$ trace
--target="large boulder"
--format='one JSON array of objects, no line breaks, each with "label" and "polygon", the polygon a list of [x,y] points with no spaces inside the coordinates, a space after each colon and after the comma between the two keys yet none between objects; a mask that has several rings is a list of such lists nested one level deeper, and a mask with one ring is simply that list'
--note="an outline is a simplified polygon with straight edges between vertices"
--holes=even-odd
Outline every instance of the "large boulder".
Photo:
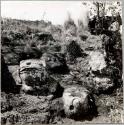
[{"label": "large boulder", "polygon": [[[42,60],[36,59],[30,59],[28,60],[24,60],[20,62],[20,69],[18,71],[14,72],[16,81],[17,83],[15,84],[21,84],[22,88],[21,86],[21,91],[29,94],[38,95],[46,95],[53,94],[59,96],[60,93],[61,96],[62,89],[58,83],[57,84],[56,80],[49,76],[44,66],[43,67],[44,63],[43,64]],[[58,90],[60,90],[59,93],[58,93],[57,94]]]},{"label": "large boulder", "polygon": [[73,86],[74,87],[70,87],[64,90],[63,97],[62,97],[64,105],[64,110],[67,117],[75,118],[76,117],[81,115],[85,115],[92,109],[94,101],[92,97],[91,97],[89,92],[86,88]]},{"label": "large boulder", "polygon": [[64,55],[60,53],[44,53],[41,58],[41,59],[44,63],[47,70],[53,73],[67,73],[69,70],[66,64],[66,61]]}]

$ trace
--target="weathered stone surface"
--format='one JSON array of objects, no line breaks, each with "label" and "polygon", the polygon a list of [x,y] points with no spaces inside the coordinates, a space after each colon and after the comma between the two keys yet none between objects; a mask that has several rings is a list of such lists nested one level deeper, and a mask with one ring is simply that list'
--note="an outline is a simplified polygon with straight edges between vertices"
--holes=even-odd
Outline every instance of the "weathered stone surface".
[{"label": "weathered stone surface", "polygon": [[68,117],[74,117],[86,114],[89,112],[90,108],[91,107],[90,102],[94,102],[93,101],[91,97],[90,99],[89,92],[87,89],[80,87],[76,87],[75,86],[65,89],[64,94],[63,92],[63,96],[62,99],[63,97],[64,109],[65,113],[67,116]]},{"label": "weathered stone surface", "polygon": [[98,51],[94,51],[96,52],[92,51],[90,52],[89,53],[90,57],[89,61],[89,65],[90,65],[92,71],[99,71],[106,67],[107,66],[105,61],[105,57],[104,54]]},{"label": "weathered stone surface", "polygon": [[[30,60],[25,60],[20,62],[20,69],[13,73],[15,74],[13,75],[15,79],[17,85],[21,85],[21,91],[29,94],[38,95],[45,95],[54,94],[56,96],[60,96],[63,90],[57,81],[50,76],[48,74],[44,66],[42,65],[45,65],[43,61],[39,59],[38,60],[34,59],[28,59]],[[59,89],[59,93],[58,91]]]},{"label": "weathered stone surface", "polygon": [[48,71],[50,71],[54,73],[65,73],[69,71],[67,65],[66,66],[66,61],[64,55],[60,53],[44,53],[42,57],[41,58],[42,61],[46,63],[45,64],[44,67],[45,65],[46,69],[48,69]]},{"label": "weathered stone surface", "polygon": [[112,88],[113,86],[114,88],[114,83],[113,82],[110,78],[104,77],[94,77],[93,79],[95,83],[95,90],[99,93],[110,91],[108,90]]},{"label": "weathered stone surface", "polygon": [[20,62],[20,71],[23,71],[24,69],[33,68],[40,69],[43,65],[42,66],[42,61],[37,59],[27,59],[29,60],[24,60]]},{"label": "weathered stone surface", "polygon": [[26,61],[21,61],[20,64],[20,70],[19,72],[22,83],[22,90],[26,92],[31,91],[33,91],[33,89],[40,89],[41,85],[45,84],[45,80],[47,76],[47,72],[46,72],[44,67],[43,66],[41,61],[39,60],[24,60]]},{"label": "weathered stone surface", "polygon": [[[119,24],[112,23],[117,19],[110,19],[103,19],[101,17],[99,21],[95,20],[91,22],[91,27],[96,29],[91,29],[91,33],[84,31],[79,26],[79,28],[72,24],[68,22],[65,28],[61,26],[54,26],[43,21],[26,21],[6,19],[8,20],[5,24],[2,24],[2,34],[1,38],[2,46],[2,55],[4,56],[5,62],[1,59],[1,86],[2,90],[1,99],[1,123],[9,125],[12,124],[42,124],[52,123],[57,124],[63,122],[66,124],[81,124],[85,123],[112,122],[120,123],[121,122],[123,98],[120,94],[124,95],[122,90],[121,94],[116,87],[122,88],[122,43],[120,34],[117,27],[115,27]],[[99,115],[93,119],[88,117],[92,114],[91,112],[91,108],[87,108],[93,105],[89,98],[89,91],[94,95]],[[64,61],[62,61],[64,57],[59,54],[56,56],[55,52],[60,52],[65,54],[66,58],[66,51],[68,54],[74,61],[66,62],[70,72],[61,74],[57,72],[62,73],[65,67]],[[30,61],[24,59],[39,59],[43,54],[51,52],[50,56],[45,56],[47,60]],[[21,86],[21,92],[23,89],[24,94],[20,93],[18,94],[10,94],[17,90],[17,86]],[[14,68],[14,64],[19,64],[21,60],[26,60],[20,64],[20,69]],[[68,48],[64,53],[62,47]],[[108,27],[113,25],[109,31],[108,32]],[[73,121],[72,116],[73,116],[77,117]],[[87,56],[82,56],[82,52]],[[66,114],[63,118],[64,112],[64,109]],[[67,88],[71,91],[66,92]],[[74,92],[71,90],[74,86]],[[64,95],[63,92],[63,88],[65,88]],[[13,73],[16,69],[18,72]],[[67,114],[69,118],[65,118]],[[63,106],[64,101],[66,105]],[[60,84],[56,83],[57,80]],[[9,63],[9,66],[5,65]],[[75,87],[80,85],[81,87]],[[83,90],[82,88],[87,88]],[[61,99],[62,93],[63,97]],[[69,109],[70,106],[72,110]],[[16,87],[14,82],[15,80]],[[117,89],[117,92],[114,91]],[[72,95],[67,94],[71,93]],[[4,32],[6,32],[4,36]],[[66,99],[63,101],[62,99]]]},{"label": "weathered stone surface", "polygon": [[119,23],[120,22],[116,21],[112,23],[108,29],[108,30],[113,31],[119,31],[120,27]]},{"label": "weathered stone surface", "polygon": [[16,85],[22,85],[22,81],[19,74],[20,74],[19,68],[15,71],[13,71],[12,75],[15,81]]}]

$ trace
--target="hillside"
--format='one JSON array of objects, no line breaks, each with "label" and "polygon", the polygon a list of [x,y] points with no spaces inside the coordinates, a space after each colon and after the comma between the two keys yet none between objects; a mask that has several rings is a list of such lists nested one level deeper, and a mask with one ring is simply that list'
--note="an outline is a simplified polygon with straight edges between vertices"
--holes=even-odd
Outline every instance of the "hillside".
[{"label": "hillside", "polygon": [[[8,19],[4,18],[1,22],[2,25],[1,30],[1,41],[2,45],[1,50],[2,55],[1,60],[1,72],[2,76],[1,85],[1,124],[32,124],[36,123],[43,124],[51,124],[49,123],[57,124],[61,123],[68,124],[96,123],[123,123],[123,92],[122,69],[122,45],[121,34],[117,31],[106,31],[98,33],[99,27],[96,32],[91,33],[91,30],[87,31],[78,31],[76,26],[72,20],[65,22],[64,26],[57,25],[57,27],[50,22],[38,21],[28,21],[24,20]],[[93,98],[93,106],[91,103],[91,110],[80,116],[75,118],[68,116],[65,111],[63,101],[63,93],[67,89],[73,87],[85,88],[92,95],[91,98]],[[24,86],[24,82],[28,84],[36,89],[31,93],[26,91],[22,92],[21,90]],[[29,79],[25,77],[25,72],[30,75]],[[45,61],[45,67],[41,61]],[[27,63],[24,62],[29,59],[30,61]],[[23,67],[27,64],[28,68]],[[19,82],[20,78],[23,82]],[[17,71],[20,71],[19,75]],[[89,102],[87,106],[90,106]],[[78,109],[77,112],[75,111],[78,115]],[[43,65],[41,67],[41,62]]]}]

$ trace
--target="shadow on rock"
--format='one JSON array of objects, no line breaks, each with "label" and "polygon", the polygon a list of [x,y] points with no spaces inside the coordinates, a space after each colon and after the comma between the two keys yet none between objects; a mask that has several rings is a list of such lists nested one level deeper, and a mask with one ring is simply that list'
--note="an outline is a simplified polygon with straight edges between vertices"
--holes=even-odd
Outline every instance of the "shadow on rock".
[{"label": "shadow on rock", "polygon": [[[83,113],[78,116],[75,117],[75,116],[70,117],[76,121],[86,121],[84,120],[92,121],[93,118],[98,116],[97,106],[95,104],[95,98],[91,95],[88,97],[89,99],[90,100],[91,97],[93,101],[90,101],[89,102],[90,107],[91,106],[89,111],[87,113]],[[89,98],[89,97],[90,97],[90,98]]]},{"label": "shadow on rock", "polygon": [[61,98],[57,98],[57,99],[52,100],[49,108],[50,118],[49,119],[49,123],[53,123],[54,124],[59,123],[63,123],[62,118],[66,117],[65,116],[64,110],[63,107],[63,103]]},{"label": "shadow on rock", "polygon": [[43,60],[45,62],[46,68],[48,71],[48,72],[53,73],[61,74],[65,74],[69,73],[69,69],[66,63],[65,57],[64,54],[58,53],[44,53],[42,57],[41,56],[41,60]]},{"label": "shadow on rock", "polygon": [[9,72],[8,67],[5,62],[3,55],[1,58],[1,90],[7,93],[19,93],[20,89],[20,86],[17,86],[15,80],[13,78],[11,73]]}]

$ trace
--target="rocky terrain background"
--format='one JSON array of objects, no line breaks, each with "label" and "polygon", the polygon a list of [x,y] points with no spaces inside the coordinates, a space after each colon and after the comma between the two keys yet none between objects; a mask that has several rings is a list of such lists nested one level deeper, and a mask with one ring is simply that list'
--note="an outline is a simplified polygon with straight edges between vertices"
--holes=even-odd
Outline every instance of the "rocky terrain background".
[{"label": "rocky terrain background", "polygon": [[[1,50],[2,54],[1,61],[1,105],[1,124],[34,124],[38,123],[43,124],[51,124],[49,123],[58,124],[65,123],[71,124],[94,123],[123,123],[123,93],[122,70],[122,45],[121,34],[117,31],[99,32],[99,28],[94,30],[79,32],[77,32],[77,28],[72,20],[65,22],[64,26],[53,26],[50,22],[38,21],[28,21],[12,19],[3,19],[1,22],[2,25],[1,32],[2,35],[1,40],[2,45]],[[45,74],[44,77],[50,78],[52,77],[54,80],[49,79],[44,86],[48,85],[50,93],[42,90],[40,94],[35,90],[35,94],[31,94],[20,92],[21,85],[17,83],[17,77],[14,73],[20,68],[20,61],[28,59],[35,59],[37,60],[46,59],[46,75],[43,69],[38,72]],[[72,87],[73,86],[79,86],[87,89],[93,95],[94,99],[95,106],[93,108],[94,110],[86,115],[73,119],[67,117],[64,111],[62,98],[62,94],[65,89]],[[61,86],[56,86],[59,84]],[[56,83],[54,84],[55,79]]]}]

